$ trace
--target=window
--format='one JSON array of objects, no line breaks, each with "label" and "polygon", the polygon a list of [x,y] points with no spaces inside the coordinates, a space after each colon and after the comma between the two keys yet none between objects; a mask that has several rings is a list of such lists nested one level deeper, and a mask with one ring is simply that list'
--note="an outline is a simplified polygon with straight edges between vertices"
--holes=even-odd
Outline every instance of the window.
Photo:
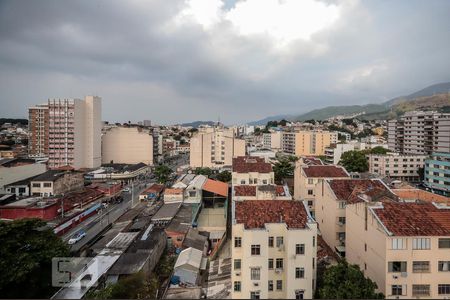
[{"label": "window", "polygon": [[394,238],[391,240],[392,244],[392,250],[402,250],[406,249],[406,239],[398,238]]},{"label": "window", "polygon": [[234,262],[234,269],[236,270],[240,270],[241,268],[241,259],[235,259]]},{"label": "window", "polygon": [[309,194],[307,195],[313,195],[313,190],[309,189],[307,193]]},{"label": "window", "polygon": [[41,184],[39,183],[34,183],[33,182],[32,187],[41,187]]},{"label": "window", "polygon": [[314,270],[315,266],[315,258],[312,258],[312,267]]},{"label": "window", "polygon": [[313,236],[312,245],[314,248],[315,246],[315,238],[317,237]]},{"label": "window", "polygon": [[241,237],[235,237],[234,242],[234,246],[235,248],[243,246],[242,245],[242,241]]},{"label": "window", "polygon": [[295,278],[304,278],[304,268],[301,268],[297,267],[295,271]]},{"label": "window", "polygon": [[283,269],[283,259],[281,258],[277,258],[276,261],[276,269]]},{"label": "window", "polygon": [[236,292],[240,292],[241,290],[241,282],[239,281],[234,281],[234,291]]},{"label": "window", "polygon": [[403,289],[402,285],[392,285],[391,291],[391,295],[398,296],[403,295]]},{"label": "window", "polygon": [[366,243],[364,244],[365,252],[367,252],[367,244]]},{"label": "window", "polygon": [[260,280],[260,268],[251,268],[251,280]]},{"label": "window", "polygon": [[450,248],[450,238],[440,238],[439,241],[439,247],[440,249],[445,248]]},{"label": "window", "polygon": [[270,258],[268,260],[268,269],[271,270],[274,268],[274,260]]},{"label": "window", "polygon": [[283,245],[283,237],[276,237],[276,246],[279,247]]},{"label": "window", "polygon": [[274,237],[269,237],[268,240],[268,245],[269,247],[273,247],[274,245]]},{"label": "window", "polygon": [[44,182],[43,185],[44,187],[48,188],[52,186],[53,185],[49,182]]},{"label": "window", "polygon": [[314,180],[311,178],[308,179],[308,184],[311,184],[309,185],[313,184]]},{"label": "window", "polygon": [[438,284],[438,294],[441,295],[445,295],[450,294],[450,284]]},{"label": "window", "polygon": [[342,202],[338,202],[338,208],[341,209],[345,209],[345,205],[346,206],[344,201],[340,201]]},{"label": "window", "polygon": [[430,239],[428,238],[414,238],[413,241],[413,249],[417,250],[430,249]]},{"label": "window", "polygon": [[304,299],[304,291],[302,290],[296,290],[295,293],[295,298],[296,300],[300,300]]},{"label": "window", "polygon": [[282,290],[282,280],[277,280],[276,283],[276,289],[278,290]]},{"label": "window", "polygon": [[264,179],[262,180],[263,184],[267,184],[267,182],[268,184],[267,179]]},{"label": "window", "polygon": [[251,245],[251,255],[260,255],[260,245]]},{"label": "window", "polygon": [[245,183],[245,180],[241,180],[241,182],[240,183],[244,185],[245,185],[246,181]]},{"label": "window", "polygon": [[297,255],[301,255],[305,254],[305,244],[296,244],[296,253]]},{"label": "window", "polygon": [[430,285],[425,285],[421,284],[417,285],[413,284],[412,287],[412,295],[415,296],[429,296],[430,294]]},{"label": "window", "polygon": [[250,292],[250,299],[260,299],[260,292],[258,291],[254,291],[256,292]]},{"label": "window", "polygon": [[189,197],[195,197],[196,195],[196,191],[189,191]]},{"label": "window", "polygon": [[313,201],[312,200],[308,200],[307,204],[308,202],[308,206],[313,206]]},{"label": "window", "polygon": [[395,261],[393,262],[388,262],[388,272],[406,272],[407,270],[407,262],[399,261]]},{"label": "window", "polygon": [[346,224],[346,218],[344,217],[338,217],[338,223],[342,224]]},{"label": "window", "polygon": [[430,266],[429,261],[413,261],[413,272],[416,273],[422,273],[429,272],[430,270]]},{"label": "window", "polygon": [[438,271],[443,272],[450,272],[450,261],[439,261],[438,264]]},{"label": "window", "polygon": [[268,283],[268,291],[273,291],[273,280],[269,280]]}]

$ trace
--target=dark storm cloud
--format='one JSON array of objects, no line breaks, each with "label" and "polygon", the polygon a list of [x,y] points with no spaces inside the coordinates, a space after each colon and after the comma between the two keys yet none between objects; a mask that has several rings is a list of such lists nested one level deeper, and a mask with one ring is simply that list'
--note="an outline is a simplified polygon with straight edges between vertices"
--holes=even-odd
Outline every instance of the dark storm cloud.
[{"label": "dark storm cloud", "polygon": [[[274,49],[272,41],[265,35],[238,35],[228,20],[222,19],[212,26],[207,27],[193,21],[178,21],[177,16],[186,6],[185,1],[46,1],[0,1],[0,98],[3,116],[26,116],[26,107],[50,97],[80,97],[94,92],[104,98],[103,113],[105,119],[116,121],[151,119],[164,123],[201,119],[221,119],[229,123],[247,121],[273,114],[300,113],[323,105],[376,102],[414,91],[430,84],[450,80],[450,21],[447,15],[450,3],[443,1],[402,1],[390,2],[324,1],[339,5],[341,15],[335,23],[311,36],[310,40],[296,40],[281,50]],[[222,9],[226,11],[233,10],[239,1],[226,1]]]}]

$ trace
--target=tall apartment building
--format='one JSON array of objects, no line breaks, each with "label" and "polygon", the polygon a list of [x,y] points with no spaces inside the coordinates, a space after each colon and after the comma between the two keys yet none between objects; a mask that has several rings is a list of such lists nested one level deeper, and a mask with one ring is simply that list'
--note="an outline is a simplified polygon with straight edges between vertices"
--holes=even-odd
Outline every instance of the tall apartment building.
[{"label": "tall apartment building", "polygon": [[325,155],[326,157],[325,162],[328,164],[334,164],[334,165],[338,164],[341,158],[342,154],[346,152],[355,150],[355,144],[353,143],[346,143],[340,144],[342,143],[334,144],[332,142],[331,146],[330,146],[325,149]]},{"label": "tall apartment building", "polygon": [[430,155],[434,152],[450,152],[450,113],[442,113],[423,111],[415,111],[413,112],[408,112],[398,120],[390,120],[388,123],[388,145],[390,150],[405,154],[413,154]]},{"label": "tall apartment building", "polygon": [[265,149],[269,149],[275,151],[280,151],[282,147],[282,134],[284,134],[280,131],[276,131],[276,132],[267,133],[263,133],[263,145]]},{"label": "tall apartment building", "polygon": [[111,162],[115,163],[134,164],[142,162],[148,165],[153,165],[153,135],[151,131],[147,129],[139,127],[130,127],[117,127],[106,130],[102,137],[102,163],[106,164]]},{"label": "tall apartment building", "polygon": [[[84,100],[78,99],[49,99],[47,104],[45,104],[30,108],[30,127],[32,131],[31,135],[42,138],[41,132],[48,132],[48,138],[44,135],[43,139],[44,148],[48,148],[42,152],[48,154],[49,159],[48,164],[49,168],[56,168],[64,166],[71,166],[76,169],[83,168],[94,168],[100,166],[101,162],[101,98],[94,96],[86,96]],[[30,155],[35,153],[36,146],[30,146]],[[46,106],[48,113],[37,113],[37,108],[44,111]],[[43,130],[40,124],[44,124]],[[48,146],[45,145],[48,139]],[[48,122],[45,120],[48,116]]]},{"label": "tall apartment building", "polygon": [[232,215],[232,299],[309,299],[313,298],[316,282],[317,226],[309,214],[307,209],[302,202],[290,200],[264,200],[254,201],[250,200],[233,202]]},{"label": "tall apartment building", "polygon": [[286,153],[298,156],[303,156],[308,155],[317,156],[325,154],[325,148],[330,146],[331,142],[336,134],[335,132],[321,131],[297,131],[293,132],[282,132],[282,151]]},{"label": "tall apartment building", "polygon": [[424,184],[430,188],[436,193],[446,196],[450,196],[450,153],[441,153],[437,152],[432,154],[430,158],[425,161],[424,178]]},{"label": "tall apartment building", "polygon": [[234,137],[233,129],[231,129],[220,127],[210,127],[206,128],[202,128],[190,139],[190,166],[193,168],[201,167],[218,168],[232,165],[232,158],[239,156],[244,156],[246,153],[246,149],[245,140]]},{"label": "tall apartment building", "polygon": [[29,108],[29,131],[28,152],[29,156],[38,158],[41,157],[48,157],[49,133],[49,111],[47,105],[38,105]]},{"label": "tall apartment building", "polygon": [[424,168],[424,162],[427,156],[423,155],[400,155],[396,153],[387,153],[389,154],[382,155],[370,154],[366,156],[368,160],[369,166],[369,172],[375,174],[382,176],[388,177],[395,180],[407,181],[412,182],[416,182],[420,181],[419,169]]},{"label": "tall apartment building", "polygon": [[450,299],[450,207],[428,202],[380,202],[376,203],[367,203],[361,202],[347,205],[346,211],[347,223],[347,236],[346,240],[347,250],[347,259],[350,263],[359,265],[365,276],[376,282],[379,291],[383,293],[387,299],[411,299],[416,298],[439,299]]}]

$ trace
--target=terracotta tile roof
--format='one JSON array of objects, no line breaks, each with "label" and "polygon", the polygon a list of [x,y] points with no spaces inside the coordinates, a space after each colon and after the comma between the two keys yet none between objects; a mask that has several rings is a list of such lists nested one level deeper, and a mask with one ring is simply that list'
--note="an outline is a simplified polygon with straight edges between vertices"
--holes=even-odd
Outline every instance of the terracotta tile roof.
[{"label": "terracotta tile roof", "polygon": [[183,189],[179,188],[169,188],[165,189],[165,194],[170,195],[174,195],[183,194]]},{"label": "terracotta tile roof", "polygon": [[291,200],[259,200],[255,201],[250,200],[244,201],[235,202],[235,219],[238,224],[243,224],[246,229],[264,228],[264,223],[285,223],[290,228],[305,228],[307,220],[307,214],[302,202]]},{"label": "terracotta tile roof", "polygon": [[391,193],[389,189],[383,184],[381,180],[375,179],[335,179],[328,182],[330,186],[336,196],[338,200],[344,200],[348,203],[354,203],[364,201],[359,197],[364,197],[370,201],[397,200],[397,196],[395,194]]},{"label": "terracotta tile roof", "polygon": [[141,194],[154,192],[155,193],[160,193],[164,190],[165,186],[160,184],[152,184],[151,186],[144,190]]},{"label": "terracotta tile roof", "polygon": [[317,165],[313,165],[311,166],[306,166],[302,168],[304,172],[307,177],[311,177],[318,178],[316,177],[325,178],[346,177],[350,177],[347,173],[344,168],[331,165],[325,165],[321,166]]},{"label": "terracotta tile roof", "polygon": [[446,203],[450,204],[450,198],[440,195],[435,194],[430,192],[419,189],[412,188],[410,189],[393,189],[393,192],[400,198],[404,200],[418,200],[427,202]]},{"label": "terracotta tile roof", "polygon": [[226,197],[228,196],[228,184],[223,182],[210,179],[207,179],[203,185],[202,189],[206,191],[210,192]]},{"label": "terracotta tile roof", "polygon": [[244,185],[240,185],[238,186],[234,186],[234,192],[235,196],[256,196],[256,186]]},{"label": "terracotta tile roof", "polygon": [[372,210],[388,230],[396,236],[450,236],[450,209],[438,208],[431,203],[396,202],[384,202],[382,208],[373,207]]},{"label": "terracotta tile roof", "polygon": [[303,162],[307,165],[323,165],[323,163],[319,158],[315,157],[303,157]]},{"label": "terracotta tile roof", "polygon": [[256,157],[244,156],[239,157],[233,158],[233,172],[242,173],[254,172],[263,173],[269,173],[273,171],[270,163],[265,162],[264,158]]}]

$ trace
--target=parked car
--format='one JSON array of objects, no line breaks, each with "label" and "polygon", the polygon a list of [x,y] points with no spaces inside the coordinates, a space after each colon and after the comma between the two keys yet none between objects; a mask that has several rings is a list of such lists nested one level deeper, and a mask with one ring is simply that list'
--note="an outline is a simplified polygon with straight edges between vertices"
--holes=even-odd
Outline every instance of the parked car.
[{"label": "parked car", "polygon": [[129,193],[131,191],[130,188],[127,187],[123,189],[122,192],[126,192]]},{"label": "parked car", "polygon": [[68,244],[71,245],[75,244],[76,243],[86,236],[86,232],[83,230],[82,230],[78,232],[73,235],[72,238],[69,239]]}]

